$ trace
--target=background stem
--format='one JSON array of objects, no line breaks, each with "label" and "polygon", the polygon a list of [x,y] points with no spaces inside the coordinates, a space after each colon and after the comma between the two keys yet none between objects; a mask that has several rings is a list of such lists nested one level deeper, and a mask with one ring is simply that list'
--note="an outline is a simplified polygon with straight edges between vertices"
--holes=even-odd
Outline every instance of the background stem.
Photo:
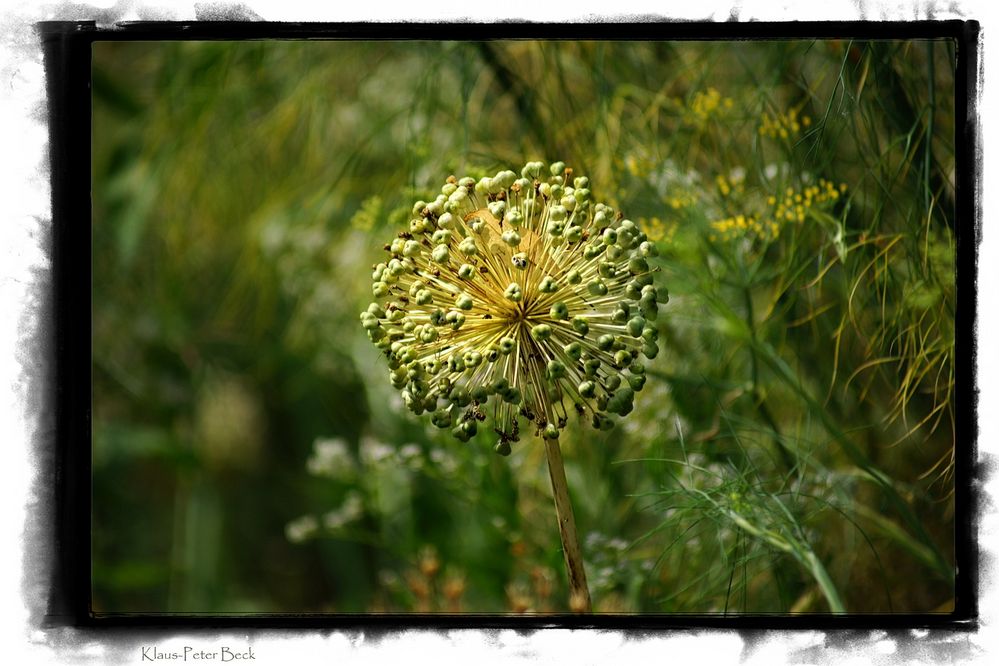
[{"label": "background stem", "polygon": [[574,517],[568,490],[560,448],[557,440],[545,439],[545,447],[555,503],[560,535],[570,587],[570,605],[574,611],[591,612],[592,608]]}]

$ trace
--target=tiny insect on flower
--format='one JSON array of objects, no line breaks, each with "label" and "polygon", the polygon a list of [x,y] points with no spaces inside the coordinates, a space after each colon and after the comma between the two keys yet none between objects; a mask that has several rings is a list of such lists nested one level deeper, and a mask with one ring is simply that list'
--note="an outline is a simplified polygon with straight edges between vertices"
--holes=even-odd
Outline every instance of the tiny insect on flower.
[{"label": "tiny insect on flower", "polygon": [[449,178],[434,201],[416,201],[408,231],[386,247],[389,257],[374,268],[372,293],[377,299],[360,316],[362,326],[387,359],[393,386],[401,391],[406,406],[416,414],[430,413],[432,423],[466,442],[479,431],[478,422],[491,418],[490,428],[500,438],[493,450],[506,455],[520,438],[520,418],[529,418],[539,437],[556,440],[573,412],[601,431],[613,427],[612,413],[622,417],[632,411],[634,396],[645,384],[644,366],[637,359],[658,354],[656,320],[660,298],[652,282],[657,247],[638,226],[608,206],[595,201],[588,177],[576,175],[563,163],[528,162],[518,175],[509,169],[479,180]]}]

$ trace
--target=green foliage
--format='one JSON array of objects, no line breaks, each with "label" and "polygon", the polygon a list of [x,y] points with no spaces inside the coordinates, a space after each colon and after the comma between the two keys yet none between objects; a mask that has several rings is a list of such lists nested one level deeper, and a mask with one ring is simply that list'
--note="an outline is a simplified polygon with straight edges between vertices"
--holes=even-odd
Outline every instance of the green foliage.
[{"label": "green foliage", "polygon": [[647,382],[630,415],[607,433],[570,421],[560,441],[597,612],[920,612],[948,609],[953,602],[953,522],[955,242],[953,44],[946,42],[508,42],[195,42],[98,44],[94,54],[94,607],[96,611],[265,612],[342,611],[565,611],[566,585],[541,442],[519,446],[508,459],[492,454],[493,433],[481,432],[465,444],[406,413],[356,315],[370,302],[370,273],[385,241],[408,224],[413,200],[430,198],[449,174],[487,175],[532,159],[562,159],[590,177],[594,197],[621,210],[658,243],[656,289],[670,298],[657,319],[661,355],[646,364]]}]

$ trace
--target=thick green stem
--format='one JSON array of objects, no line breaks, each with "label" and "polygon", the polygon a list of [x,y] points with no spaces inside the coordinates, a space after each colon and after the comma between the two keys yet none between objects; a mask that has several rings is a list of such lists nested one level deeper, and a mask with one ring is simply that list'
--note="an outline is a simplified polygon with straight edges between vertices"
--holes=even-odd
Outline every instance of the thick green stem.
[{"label": "thick green stem", "polygon": [[570,608],[576,612],[591,612],[591,602],[572,508],[560,449],[557,439],[544,439],[560,535],[570,588]]}]

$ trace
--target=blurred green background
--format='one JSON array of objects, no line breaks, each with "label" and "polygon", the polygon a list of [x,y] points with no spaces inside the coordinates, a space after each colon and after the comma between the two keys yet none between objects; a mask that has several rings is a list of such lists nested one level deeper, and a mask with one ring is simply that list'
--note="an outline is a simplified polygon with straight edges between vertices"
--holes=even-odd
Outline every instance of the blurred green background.
[{"label": "blurred green background", "polygon": [[662,349],[633,413],[609,434],[573,427],[562,443],[596,611],[644,613],[945,612],[953,606],[954,306],[954,45],[950,42],[305,42],[98,42],[93,51],[93,608],[95,612],[560,612],[568,608],[562,560],[542,447],[523,442],[508,460],[495,455],[485,433],[465,446],[405,412],[356,316],[371,300],[369,272],[417,199],[432,197],[449,174],[482,176],[535,159],[561,160],[591,178],[594,196],[621,209],[660,243],[658,286],[672,294],[659,319]]}]

